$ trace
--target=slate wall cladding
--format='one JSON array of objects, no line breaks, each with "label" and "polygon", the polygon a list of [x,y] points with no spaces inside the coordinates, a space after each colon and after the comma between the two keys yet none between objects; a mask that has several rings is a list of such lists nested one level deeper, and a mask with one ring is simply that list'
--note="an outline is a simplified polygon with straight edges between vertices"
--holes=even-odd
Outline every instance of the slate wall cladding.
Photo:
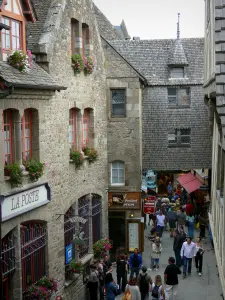
[{"label": "slate wall cladding", "polygon": [[[208,112],[207,107],[204,103],[204,91],[201,85],[191,86],[191,107],[182,109],[174,108],[168,108],[167,91],[167,87],[149,87],[144,89],[143,94],[143,169],[166,170],[184,170],[198,168],[211,168],[211,140],[209,132],[209,123],[207,117]],[[168,148],[168,130],[174,128],[191,128],[191,148]]]},{"label": "slate wall cladding", "polygon": [[[64,222],[63,215],[57,220],[57,214],[65,214],[71,205],[84,195],[91,193],[99,194],[102,198],[102,235],[106,237],[108,233],[107,210],[107,196],[106,189],[108,185],[107,180],[107,128],[105,84],[106,80],[104,66],[104,59],[99,32],[93,12],[92,1],[58,1],[60,11],[55,17],[57,26],[47,27],[56,8],[49,3],[48,19],[39,41],[45,42],[45,47],[49,52],[47,57],[50,74],[59,84],[67,87],[67,89],[43,100],[39,92],[34,92],[34,96],[29,90],[29,98],[24,91],[20,90],[21,95],[12,95],[2,103],[2,109],[7,108],[9,103],[11,108],[20,108],[22,113],[24,107],[34,107],[38,109],[41,122],[39,130],[40,138],[40,160],[50,164],[40,181],[48,181],[52,192],[52,202],[46,206],[32,211],[3,224],[3,236],[22,222],[39,219],[48,222],[48,274],[56,278],[59,283],[59,294],[65,299],[72,300],[76,294],[79,300],[87,299],[82,277],[68,288],[64,288],[65,276]],[[98,160],[89,166],[86,162],[79,170],[75,169],[74,165],[69,163],[69,145],[68,141],[69,109],[73,107],[78,107],[82,113],[85,108],[92,108],[94,112],[94,145],[99,154]],[[75,76],[71,64],[71,17],[89,25],[92,39],[91,53],[95,58],[97,63],[94,73],[88,76],[81,74]],[[1,192],[11,191],[9,184],[4,182],[2,171]],[[43,28],[39,23],[37,29]],[[20,299],[21,289],[17,297]],[[3,170],[3,164],[0,169]]]}]

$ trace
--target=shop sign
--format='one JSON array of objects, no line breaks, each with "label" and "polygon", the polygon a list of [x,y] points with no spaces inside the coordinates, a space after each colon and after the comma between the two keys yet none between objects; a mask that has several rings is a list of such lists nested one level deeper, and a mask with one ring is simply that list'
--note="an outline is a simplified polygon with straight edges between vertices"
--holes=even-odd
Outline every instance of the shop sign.
[{"label": "shop sign", "polygon": [[146,214],[153,214],[155,211],[155,205],[156,197],[154,196],[148,196],[148,197],[144,199],[143,213],[144,212]]},{"label": "shop sign", "polygon": [[110,192],[108,195],[108,208],[113,210],[115,209],[124,210],[131,209],[133,210],[138,209],[136,210],[140,209],[140,203],[141,205],[140,198],[140,193],[136,192],[120,193],[114,193]]},{"label": "shop sign", "polygon": [[66,254],[65,252],[66,260],[66,265],[70,263],[73,259],[73,248],[71,243],[69,246],[66,246]]},{"label": "shop sign", "polygon": [[139,224],[137,223],[132,223],[134,222],[130,223],[129,222],[128,228],[128,232],[129,242],[128,240],[129,246],[129,252],[133,252],[135,248],[139,249]]},{"label": "shop sign", "polygon": [[2,195],[0,196],[2,215],[2,221],[5,221],[32,210],[42,206],[45,205],[50,202],[51,198],[51,195],[50,188],[47,183],[39,185],[38,185],[34,187],[8,195]]}]

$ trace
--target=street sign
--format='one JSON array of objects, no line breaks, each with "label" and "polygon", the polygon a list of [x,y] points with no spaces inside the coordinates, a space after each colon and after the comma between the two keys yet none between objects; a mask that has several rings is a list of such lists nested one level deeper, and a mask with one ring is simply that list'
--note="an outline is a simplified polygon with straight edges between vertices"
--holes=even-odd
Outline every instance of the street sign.
[{"label": "street sign", "polygon": [[148,196],[148,197],[144,199],[143,213],[144,212],[146,214],[153,214],[155,211],[155,205],[156,197],[154,196]]}]

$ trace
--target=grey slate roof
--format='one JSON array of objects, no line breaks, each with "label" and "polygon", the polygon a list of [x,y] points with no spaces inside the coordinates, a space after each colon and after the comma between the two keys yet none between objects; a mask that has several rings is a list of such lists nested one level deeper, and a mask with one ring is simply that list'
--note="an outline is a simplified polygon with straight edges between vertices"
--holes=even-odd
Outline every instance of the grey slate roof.
[{"label": "grey slate roof", "polygon": [[187,78],[183,79],[169,79],[169,71],[168,62],[176,40],[171,39],[157,40],[145,40],[135,41],[113,40],[109,42],[135,69],[147,79],[149,85],[173,85],[177,84],[182,85],[203,84],[204,72],[204,38],[191,38],[187,39],[181,39],[184,51],[189,65],[187,68]]},{"label": "grey slate roof", "polygon": [[121,35],[116,29],[105,16],[99,9],[95,4],[93,4],[94,6],[95,15],[98,25],[100,33],[101,37],[102,36],[107,40],[122,40],[124,39]]},{"label": "grey slate roof", "polygon": [[113,27],[117,30],[118,34],[122,37],[121,38],[126,40],[128,39],[129,41],[130,37],[128,33],[127,28],[123,19],[120,25],[121,26],[115,26]]},{"label": "grey slate roof", "polygon": [[169,58],[168,61],[168,65],[178,65],[182,66],[188,65],[187,57],[186,57],[181,40],[180,39],[176,39],[178,40],[175,40],[174,44],[170,52]]},{"label": "grey slate roof", "polygon": [[28,73],[23,73],[8,64],[8,63],[4,62],[0,62],[0,78],[7,83],[7,86],[11,86],[25,88],[41,89],[58,90],[65,89],[65,87],[59,86],[53,78],[44,70],[36,64],[32,62],[32,66],[30,69]]}]

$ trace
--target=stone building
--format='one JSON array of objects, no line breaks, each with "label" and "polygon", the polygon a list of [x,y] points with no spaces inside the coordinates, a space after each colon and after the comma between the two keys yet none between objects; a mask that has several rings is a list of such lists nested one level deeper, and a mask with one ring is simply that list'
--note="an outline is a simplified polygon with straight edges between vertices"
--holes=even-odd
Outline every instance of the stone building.
[{"label": "stone building", "polygon": [[108,124],[107,128],[108,140],[107,144],[108,162],[108,183],[109,181],[108,194],[109,226],[109,236],[113,241],[113,251],[111,259],[114,259],[116,254],[120,251],[125,252],[132,252],[136,247],[143,251],[143,237],[144,229],[141,221],[142,212],[141,196],[142,144],[142,128],[141,124],[142,114],[142,87],[146,80],[107,40],[110,39],[119,39],[124,40],[129,38],[124,20],[120,26],[114,27],[99,10],[95,5],[95,11],[100,31],[105,58],[105,67],[107,71],[106,77],[107,119]]},{"label": "stone building", "polygon": [[223,24],[225,19],[224,2],[215,0],[207,0],[205,3],[205,75],[204,84],[205,102],[207,103],[209,111],[209,121],[211,129],[212,147],[212,170],[211,193],[211,208],[209,214],[209,220],[213,237],[215,253],[217,261],[217,265],[219,276],[221,282],[224,298],[225,296],[225,240],[224,242],[225,226],[224,186],[225,170],[224,166],[225,162],[225,91],[224,93],[225,78],[224,74],[225,70],[224,39],[223,37],[225,32]]},{"label": "stone building", "polygon": [[[0,169],[0,191],[2,207],[2,217],[1,232],[2,236],[3,280],[4,294],[1,299],[27,299],[27,289],[47,273],[58,281],[58,294],[67,299],[87,299],[85,280],[92,257],[92,243],[107,235],[107,155],[107,122],[105,89],[106,81],[103,52],[92,1],[68,1],[35,0],[31,1],[15,0],[0,0],[0,16],[2,24],[9,25],[10,30],[2,29],[1,39],[0,84],[0,108],[3,119],[0,123],[0,128],[3,133],[0,137],[1,152]],[[33,62],[30,53],[28,72],[21,72],[6,61],[12,50],[33,51]],[[70,57],[75,53],[90,57],[96,65],[92,74],[75,73]],[[92,163],[88,163],[88,156],[84,157],[83,165],[78,168],[71,162],[70,151],[80,150],[84,147],[95,148],[98,154],[98,159]],[[84,275],[72,275],[67,266],[71,259],[80,260],[84,266]],[[23,183],[16,187],[11,186],[19,178]],[[41,163],[46,163],[43,175],[38,173],[42,168]],[[25,163],[33,158],[33,165]],[[16,180],[13,175],[16,171]],[[38,181],[32,179],[38,177]],[[83,241],[78,243],[81,237]]]}]

